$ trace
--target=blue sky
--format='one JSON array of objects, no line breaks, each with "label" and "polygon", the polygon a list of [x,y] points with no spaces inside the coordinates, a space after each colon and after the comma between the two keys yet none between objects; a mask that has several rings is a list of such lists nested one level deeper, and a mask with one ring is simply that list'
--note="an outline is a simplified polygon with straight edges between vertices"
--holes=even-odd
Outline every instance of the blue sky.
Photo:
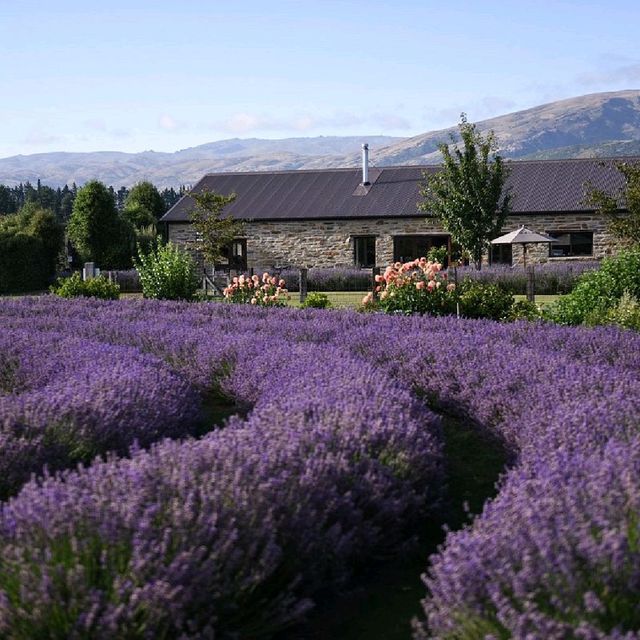
[{"label": "blue sky", "polygon": [[404,0],[388,1],[308,0],[174,1],[113,0],[103,4],[72,0],[0,0],[0,157],[51,151],[171,151],[228,137],[280,137],[383,134],[409,136],[455,124],[462,110],[474,121],[559,99],[593,92],[640,88],[639,1],[458,1]]}]

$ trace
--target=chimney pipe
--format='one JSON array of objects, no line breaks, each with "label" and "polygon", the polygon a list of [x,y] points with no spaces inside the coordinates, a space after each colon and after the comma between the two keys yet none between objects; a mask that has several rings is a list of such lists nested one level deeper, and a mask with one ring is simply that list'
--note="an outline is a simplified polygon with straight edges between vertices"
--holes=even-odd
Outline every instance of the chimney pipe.
[{"label": "chimney pipe", "polygon": [[369,178],[369,168],[368,155],[369,151],[368,144],[364,143],[362,146],[362,184],[366,186],[370,185]]}]

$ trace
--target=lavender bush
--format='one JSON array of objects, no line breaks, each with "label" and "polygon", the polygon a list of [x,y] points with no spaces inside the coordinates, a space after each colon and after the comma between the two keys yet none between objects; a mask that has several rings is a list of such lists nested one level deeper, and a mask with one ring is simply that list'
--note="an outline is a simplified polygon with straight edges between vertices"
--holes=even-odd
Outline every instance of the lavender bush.
[{"label": "lavender bush", "polygon": [[[164,441],[127,459],[114,459],[27,485],[0,510],[0,634],[9,637],[266,637],[303,616],[320,586],[340,585],[357,565],[412,533],[412,522],[438,505],[442,461],[437,419],[415,398],[418,394],[438,407],[470,416],[480,429],[500,438],[510,453],[510,465],[500,483],[500,493],[466,529],[450,534],[426,572],[425,619],[416,625],[416,638],[600,638],[633,640],[640,637],[640,335],[612,327],[574,328],[521,322],[509,324],[451,318],[368,316],[353,313],[146,301],[120,303],[42,298],[4,301],[0,313],[0,335],[14,336],[0,342],[0,401],[36,391],[71,376],[45,364],[24,366],[25,324],[45,349],[45,336],[85,343],[91,362],[99,345],[159,362],[199,391],[225,394],[251,410],[247,419],[236,418],[200,440]],[[15,440],[0,445],[11,456]]]},{"label": "lavender bush", "polygon": [[[128,459],[99,461],[86,468],[28,484],[0,510],[0,633],[13,638],[48,638],[265,637],[302,616],[316,591],[342,583],[356,565],[410,537],[416,522],[437,507],[441,484],[441,451],[437,419],[399,382],[387,381],[376,366],[343,348],[319,344],[323,331],[318,316],[256,315],[251,306],[241,310],[217,305],[136,302],[119,305],[97,305],[90,301],[63,306],[46,299],[11,302],[1,310],[0,328],[15,332],[29,315],[33,331],[61,331],[103,342],[105,349],[144,351],[162,359],[202,391],[215,387],[253,409],[247,420],[237,418],[200,440],[165,441]],[[26,389],[39,378],[55,381],[55,371],[20,377],[22,362],[6,378]]]},{"label": "lavender bush", "polygon": [[[572,290],[580,276],[584,273],[599,269],[600,265],[599,261],[580,261],[576,262],[543,263],[535,265],[535,289],[537,294],[546,295],[566,294]],[[524,268],[519,266],[499,265],[484,266],[479,272],[473,267],[456,268],[458,281],[471,280],[491,284],[496,284],[505,290],[515,295],[526,295],[527,276]],[[450,276],[453,280],[453,270],[449,269]]]}]

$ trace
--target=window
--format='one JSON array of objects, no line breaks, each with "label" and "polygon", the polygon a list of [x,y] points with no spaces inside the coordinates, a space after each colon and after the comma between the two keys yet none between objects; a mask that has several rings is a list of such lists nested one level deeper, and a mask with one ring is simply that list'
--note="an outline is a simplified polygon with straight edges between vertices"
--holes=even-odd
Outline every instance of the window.
[{"label": "window", "polygon": [[593,232],[577,231],[547,231],[547,234],[557,239],[557,242],[549,244],[549,257],[593,256]]},{"label": "window", "polygon": [[394,236],[394,262],[405,262],[413,260],[417,258],[426,257],[430,249],[436,247],[448,247],[449,236],[443,235],[407,235],[403,236]]},{"label": "window", "polygon": [[375,249],[376,240],[375,236],[359,236],[353,238],[354,244],[354,263],[357,267],[368,268],[374,267],[376,258]]},{"label": "window", "polygon": [[503,264],[512,265],[513,261],[512,254],[512,244],[499,244],[495,245],[491,245],[490,264]]},{"label": "window", "polygon": [[242,271],[247,269],[247,239],[236,239],[223,249],[221,258],[216,266],[219,266],[233,270]]}]

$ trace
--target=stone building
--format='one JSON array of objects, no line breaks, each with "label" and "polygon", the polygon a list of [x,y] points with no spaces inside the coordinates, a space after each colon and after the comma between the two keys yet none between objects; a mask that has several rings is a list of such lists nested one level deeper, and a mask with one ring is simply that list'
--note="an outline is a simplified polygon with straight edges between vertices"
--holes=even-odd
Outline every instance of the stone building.
[{"label": "stone building", "polygon": [[[450,238],[437,220],[417,208],[423,175],[439,170],[436,166],[368,167],[368,151],[363,144],[363,168],[206,174],[192,189],[196,193],[206,190],[238,196],[225,213],[244,222],[244,234],[233,242],[224,265],[232,269],[293,266],[322,267],[348,266],[383,267],[397,260],[404,261],[425,255],[431,247],[451,246]],[[533,245],[528,252],[528,261],[566,261],[602,258],[616,251],[616,244],[606,229],[605,220],[584,202],[589,185],[614,193],[624,186],[624,179],[615,167],[616,159],[568,159],[537,161],[510,161],[509,187],[513,196],[512,211],[503,229],[503,234],[524,225],[536,231],[555,236],[559,241],[551,245]],[[167,237],[174,243],[187,243],[196,237],[188,217],[195,202],[186,195],[164,215]],[[502,245],[492,249],[491,262],[515,264],[522,260],[521,248]]]}]

